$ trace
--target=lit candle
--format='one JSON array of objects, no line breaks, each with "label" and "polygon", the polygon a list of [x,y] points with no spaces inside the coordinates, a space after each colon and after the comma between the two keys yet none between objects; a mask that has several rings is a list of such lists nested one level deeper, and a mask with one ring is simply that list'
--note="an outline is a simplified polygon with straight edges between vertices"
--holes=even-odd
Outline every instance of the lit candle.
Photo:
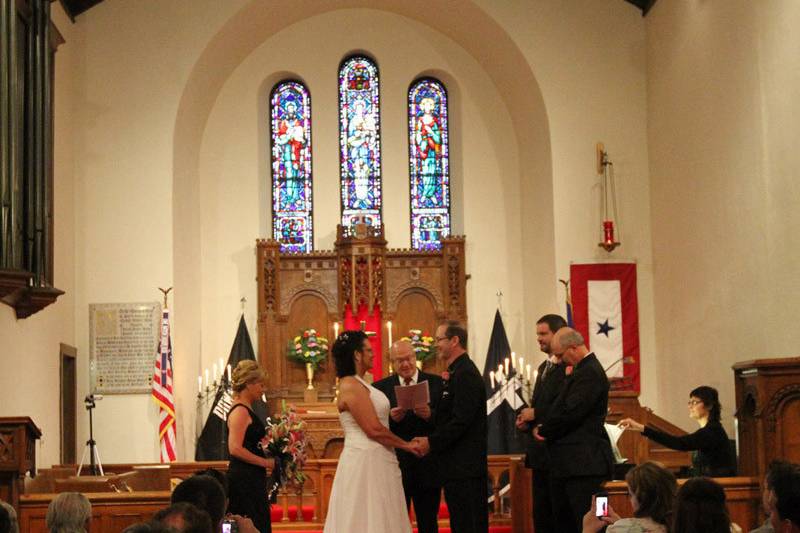
[{"label": "lit candle", "polygon": [[227,379],[229,383],[231,380],[231,366],[229,363],[227,366]]},{"label": "lit candle", "polygon": [[212,373],[211,375],[213,380],[216,381],[217,373],[217,364],[216,362],[212,364]]},{"label": "lit candle", "polygon": [[496,388],[495,387],[495,375],[494,371],[490,371],[490,380],[492,389]]},{"label": "lit candle", "polygon": [[504,361],[504,375],[509,375],[509,358],[505,358]]},{"label": "lit candle", "polygon": [[512,368],[516,369],[516,359],[515,352],[512,351],[511,354],[511,364]]},{"label": "lit candle", "polygon": [[388,344],[391,349],[392,343],[392,323],[391,321],[387,321],[386,325],[388,333]]},{"label": "lit candle", "polygon": [[198,393],[202,393],[202,375],[199,375],[198,378]]},{"label": "lit candle", "polygon": [[519,357],[518,369],[519,373],[522,373],[522,371],[525,367],[523,357]]},{"label": "lit candle", "polygon": [[206,389],[209,385],[209,371],[207,368],[204,370],[205,376],[205,383]]},{"label": "lit candle", "polygon": [[499,363],[498,368],[497,375],[497,379],[498,383],[501,383],[504,377],[503,372],[503,365]]},{"label": "lit candle", "polygon": [[[220,378],[222,375],[225,371],[225,367],[223,361],[224,360],[220,357],[218,360],[218,367],[220,375]],[[216,378],[216,373],[215,376]]]},{"label": "lit candle", "polygon": [[334,322],[334,338],[338,338],[339,332],[339,324],[338,322]]},{"label": "lit candle", "polygon": [[527,379],[530,383],[531,379],[531,365],[529,364],[527,364],[525,368],[526,368],[526,373]]}]

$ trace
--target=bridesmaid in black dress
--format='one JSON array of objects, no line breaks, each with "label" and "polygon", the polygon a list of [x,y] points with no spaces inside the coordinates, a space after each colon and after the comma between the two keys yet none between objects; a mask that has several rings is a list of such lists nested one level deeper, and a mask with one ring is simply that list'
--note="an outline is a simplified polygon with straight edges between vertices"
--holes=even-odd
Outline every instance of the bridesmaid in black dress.
[{"label": "bridesmaid in black dress", "polygon": [[267,475],[274,467],[274,459],[267,458],[259,446],[259,442],[266,434],[265,424],[252,410],[252,402],[261,397],[264,391],[265,375],[255,360],[245,360],[239,362],[232,374],[233,403],[228,415],[228,447],[230,458],[228,470],[229,486],[229,513],[249,517],[261,533],[271,533],[271,525],[267,495]]}]

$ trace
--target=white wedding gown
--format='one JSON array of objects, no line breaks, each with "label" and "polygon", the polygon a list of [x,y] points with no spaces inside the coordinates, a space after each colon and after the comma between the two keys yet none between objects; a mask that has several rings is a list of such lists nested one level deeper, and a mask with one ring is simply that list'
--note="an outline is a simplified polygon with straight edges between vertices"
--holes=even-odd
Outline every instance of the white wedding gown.
[{"label": "white wedding gown", "polygon": [[[339,459],[328,507],[328,511],[323,533],[411,533],[410,519],[406,507],[401,474],[394,450],[367,437],[351,414],[345,411],[340,413],[340,422],[344,430],[344,447]],[[356,375],[356,379],[368,388],[373,405],[381,423],[388,427],[390,404],[386,396]]]}]

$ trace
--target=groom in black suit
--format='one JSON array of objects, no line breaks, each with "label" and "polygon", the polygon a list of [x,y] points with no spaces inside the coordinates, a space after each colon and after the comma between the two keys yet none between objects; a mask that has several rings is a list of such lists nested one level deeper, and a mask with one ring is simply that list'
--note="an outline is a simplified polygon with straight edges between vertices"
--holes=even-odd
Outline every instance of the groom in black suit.
[{"label": "groom in black suit", "polygon": [[437,328],[436,337],[438,354],[448,365],[442,395],[435,417],[435,429],[428,437],[418,437],[421,453],[432,452],[438,461],[446,500],[450,515],[450,524],[452,533],[486,533],[488,529],[488,470],[487,447],[488,433],[486,403],[486,389],[481,374],[466,352],[467,340],[467,331],[459,322],[449,321]]},{"label": "groom in black suit", "polygon": [[[432,433],[434,416],[442,391],[442,380],[439,376],[418,370],[416,364],[416,357],[412,344],[407,341],[397,341],[391,346],[390,354],[395,374],[373,383],[373,386],[383,392],[388,398],[392,408],[390,414],[390,430],[405,441],[418,436],[426,436]],[[436,463],[430,455],[420,458],[401,450],[396,450],[401,472],[407,507],[413,501],[419,533],[438,533],[438,514],[441,496],[441,482],[436,471]],[[428,381],[430,404],[410,411],[397,407],[395,387],[413,385],[424,381]]]}]

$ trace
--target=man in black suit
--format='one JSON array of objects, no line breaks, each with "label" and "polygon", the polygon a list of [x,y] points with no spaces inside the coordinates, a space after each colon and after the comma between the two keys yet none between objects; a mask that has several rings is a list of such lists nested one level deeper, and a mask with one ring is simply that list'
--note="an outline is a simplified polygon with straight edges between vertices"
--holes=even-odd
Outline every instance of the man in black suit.
[{"label": "man in black suit", "polygon": [[[390,414],[390,430],[406,441],[418,436],[429,436],[434,427],[433,417],[442,393],[442,379],[438,376],[417,370],[415,352],[411,343],[407,341],[397,341],[391,346],[390,353],[394,374],[372,384],[387,396],[392,408]],[[430,455],[420,458],[401,449],[396,451],[400,467],[407,506],[413,501],[419,533],[438,533],[438,514],[441,496],[441,482],[436,472],[436,463]],[[431,404],[410,411],[397,407],[395,387],[415,385],[427,380]]]},{"label": "man in black suit", "polygon": [[[537,339],[541,350],[547,357],[537,369],[535,381],[529,408],[524,408],[517,417],[517,428],[528,433],[539,423],[544,421],[559,393],[565,377],[565,364],[558,358],[552,354],[552,340],[555,333],[568,324],[560,315],[548,314],[538,320],[536,326]],[[554,533],[558,531],[553,513],[553,507],[550,496],[549,483],[549,456],[545,443],[531,436],[529,446],[526,452],[526,467],[533,469],[532,493],[533,497],[533,520],[536,533]]]},{"label": "man in black suit", "polygon": [[612,477],[613,465],[613,455],[610,441],[604,427],[608,406],[609,383],[604,370],[594,354],[588,351],[581,333],[567,327],[559,330],[553,338],[552,353],[574,368],[566,377],[561,390],[542,424],[535,428],[533,434],[535,438],[545,439],[550,458],[550,489],[554,513],[559,531],[579,533],[582,529],[582,517],[591,507],[592,495],[600,490],[604,482]]},{"label": "man in black suit", "polygon": [[467,331],[458,321],[449,321],[437,327],[436,338],[438,354],[448,365],[442,394],[435,418],[435,428],[429,437],[418,437],[422,453],[432,452],[438,460],[447,505],[449,510],[451,531],[455,533],[486,533],[488,529],[488,508],[487,497],[488,475],[487,443],[488,435],[485,386],[481,374],[466,352],[467,340]]}]

